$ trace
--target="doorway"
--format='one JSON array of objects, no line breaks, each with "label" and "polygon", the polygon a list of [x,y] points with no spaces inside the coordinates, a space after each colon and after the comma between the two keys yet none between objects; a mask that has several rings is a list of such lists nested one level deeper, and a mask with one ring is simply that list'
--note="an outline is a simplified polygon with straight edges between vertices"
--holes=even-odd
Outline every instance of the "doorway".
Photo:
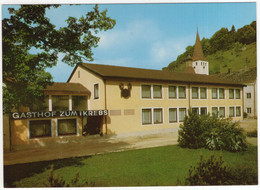
[{"label": "doorway", "polygon": [[93,135],[100,134],[100,136],[102,132],[103,120],[103,116],[91,116],[87,117],[87,119],[86,125],[84,125],[84,127],[83,131],[85,134],[86,135]]}]

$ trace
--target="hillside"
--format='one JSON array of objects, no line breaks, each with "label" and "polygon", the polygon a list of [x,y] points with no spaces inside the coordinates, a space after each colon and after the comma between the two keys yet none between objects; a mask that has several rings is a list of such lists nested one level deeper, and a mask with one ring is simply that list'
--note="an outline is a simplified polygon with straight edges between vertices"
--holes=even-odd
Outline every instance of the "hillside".
[{"label": "hillside", "polygon": [[[202,38],[201,42],[203,52],[209,63],[209,73],[212,74],[233,72],[247,67],[248,68],[257,66],[256,59],[256,23],[254,20],[250,25],[246,25],[236,31],[234,25],[229,32],[227,28],[223,28],[218,31],[209,39]],[[193,54],[194,46],[188,46],[183,54],[179,55],[177,59],[169,64],[168,67],[163,68],[163,70],[176,71],[184,71],[186,66],[185,59]]]}]

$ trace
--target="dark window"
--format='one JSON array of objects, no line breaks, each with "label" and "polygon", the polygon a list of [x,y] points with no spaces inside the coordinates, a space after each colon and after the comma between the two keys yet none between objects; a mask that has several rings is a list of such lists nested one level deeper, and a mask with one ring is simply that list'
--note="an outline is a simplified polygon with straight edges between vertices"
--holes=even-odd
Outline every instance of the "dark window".
[{"label": "dark window", "polygon": [[177,108],[170,108],[169,111],[169,122],[172,123],[177,122]]},{"label": "dark window", "polygon": [[77,120],[75,119],[58,119],[58,125],[57,123],[58,128],[58,130],[57,128],[58,134],[59,136],[66,135],[73,135],[77,134]]},{"label": "dark window", "polygon": [[247,113],[251,113],[251,108],[247,108]]},{"label": "dark window", "polygon": [[198,94],[198,87],[192,87],[192,99],[198,99],[199,95]]},{"label": "dark window", "polygon": [[179,122],[180,122],[184,121],[186,114],[186,108],[179,108]]},{"label": "dark window", "polygon": [[235,95],[236,99],[240,99],[240,89],[236,89],[235,91]]},{"label": "dark window", "polygon": [[154,124],[158,124],[163,123],[163,112],[161,108],[155,108],[154,111],[153,115],[154,113],[154,119],[153,117],[154,121]]},{"label": "dark window", "polygon": [[225,99],[225,89],[223,88],[219,88],[219,99]]},{"label": "dark window", "polygon": [[148,124],[152,124],[152,114],[151,109],[142,109],[142,123],[143,125]]},{"label": "dark window", "polygon": [[75,110],[79,111],[86,110],[87,110],[87,96],[72,96],[72,109]]},{"label": "dark window", "polygon": [[32,111],[36,112],[39,111],[49,111],[49,96],[44,96],[43,99],[39,100],[37,100],[33,101],[31,105],[29,107],[31,112]]},{"label": "dark window", "polygon": [[212,92],[211,90],[212,94],[212,97],[211,95],[212,99],[217,99],[218,97],[217,88],[212,88]]},{"label": "dark window", "polygon": [[200,110],[200,114],[203,115],[207,115],[207,107],[201,107]]},{"label": "dark window", "polygon": [[141,87],[142,93],[141,91],[142,95],[141,93],[142,97],[143,98],[151,98],[151,85],[142,85]]},{"label": "dark window", "polygon": [[162,98],[162,86],[160,85],[153,85],[153,98]]},{"label": "dark window", "polygon": [[185,99],[186,97],[186,87],[184,86],[179,86],[178,89],[178,93],[179,99]]},{"label": "dark window", "polygon": [[173,98],[177,98],[177,89],[176,91],[177,87],[175,86],[170,86],[169,85],[168,90],[169,99]]},{"label": "dark window", "polygon": [[241,107],[236,107],[236,116],[239,117],[241,116]]},{"label": "dark window", "polygon": [[251,93],[247,93],[247,99],[251,99]]},{"label": "dark window", "polygon": [[234,99],[234,89],[229,89],[229,99]]},{"label": "dark window", "polygon": [[193,108],[191,109],[192,113],[195,113],[199,115],[199,108]]},{"label": "dark window", "polygon": [[200,99],[206,99],[207,97],[207,89],[204,87],[200,87]]},{"label": "dark window", "polygon": [[51,137],[51,120],[30,120],[29,123],[29,134],[30,138],[43,137]]},{"label": "dark window", "polygon": [[52,98],[52,110],[55,111],[65,111],[69,110],[69,96],[67,95],[53,95]]},{"label": "dark window", "polygon": [[219,107],[219,117],[225,117],[225,107]]},{"label": "dark window", "polygon": [[234,107],[229,107],[229,117],[234,117],[235,115],[235,111]]}]

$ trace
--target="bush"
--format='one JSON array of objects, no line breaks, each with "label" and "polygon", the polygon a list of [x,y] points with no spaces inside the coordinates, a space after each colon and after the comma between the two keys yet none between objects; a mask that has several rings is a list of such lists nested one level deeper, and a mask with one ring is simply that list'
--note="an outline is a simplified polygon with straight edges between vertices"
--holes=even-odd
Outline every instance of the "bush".
[{"label": "bush", "polygon": [[249,137],[257,137],[257,130],[253,130],[255,131],[246,132],[248,133],[246,135]]},{"label": "bush", "polygon": [[248,167],[238,166],[235,168],[231,168],[226,165],[222,159],[222,155],[219,156],[219,158],[215,158],[214,154],[208,159],[203,159],[202,154],[200,160],[200,161],[196,167],[190,167],[189,171],[189,175],[186,179],[185,181],[185,185],[257,185],[258,183],[258,178],[257,171],[252,168]]},{"label": "bush", "polygon": [[78,187],[95,186],[95,182],[88,183],[87,181],[81,184],[79,182],[79,173],[77,173],[73,179],[72,179],[70,183],[66,183],[66,182],[62,177],[58,177],[58,174],[54,175],[54,170],[53,165],[51,165],[50,172],[48,176],[47,177],[47,182],[44,182],[44,185],[47,187]]},{"label": "bush", "polygon": [[241,151],[246,150],[247,147],[245,135],[243,135],[243,131],[237,122],[232,122],[231,119],[220,119],[215,115],[211,116],[209,115],[201,116],[197,114],[189,112],[188,116],[184,118],[184,123],[180,125],[180,129],[178,133],[178,142],[181,147],[194,148],[206,148],[212,150],[226,150],[235,152],[236,151]]},{"label": "bush", "polygon": [[215,158],[214,153],[209,159],[205,160],[201,154],[200,163],[199,161],[198,166],[194,167],[191,166],[189,170],[189,175],[187,179],[186,177],[186,185],[221,185],[227,183],[227,181],[231,178],[230,173],[226,166],[225,166],[221,155],[219,158]]}]

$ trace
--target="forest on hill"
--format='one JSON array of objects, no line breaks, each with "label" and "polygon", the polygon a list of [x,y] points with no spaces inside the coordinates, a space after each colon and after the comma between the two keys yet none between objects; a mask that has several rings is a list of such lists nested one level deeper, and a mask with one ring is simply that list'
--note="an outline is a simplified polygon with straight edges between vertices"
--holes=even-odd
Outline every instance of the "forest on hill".
[{"label": "forest on hill", "polygon": [[[209,70],[210,74],[225,73],[235,71],[245,67],[251,67],[256,66],[256,21],[253,21],[252,23],[236,30],[233,24],[231,31],[226,28],[222,28],[215,33],[210,39],[204,38],[201,41],[203,52],[209,63]],[[185,61],[187,57],[192,56],[194,47],[195,46],[187,46],[185,52],[177,57],[177,59],[169,64],[168,67],[163,68],[163,70],[176,71],[184,71],[186,66]]]}]

